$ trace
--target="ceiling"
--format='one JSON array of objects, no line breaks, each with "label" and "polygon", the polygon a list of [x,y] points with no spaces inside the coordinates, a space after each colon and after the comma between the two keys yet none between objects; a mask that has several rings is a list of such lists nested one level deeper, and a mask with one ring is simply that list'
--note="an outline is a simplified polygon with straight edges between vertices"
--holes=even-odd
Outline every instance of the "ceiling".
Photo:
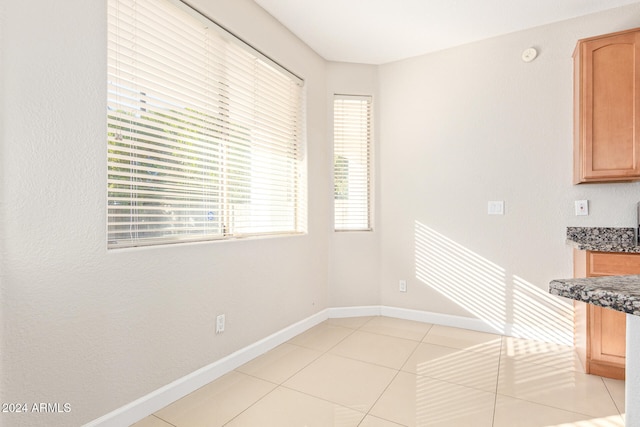
[{"label": "ceiling", "polygon": [[637,0],[310,0],[253,0],[294,33],[325,59],[332,61],[374,64],[382,64],[529,28],[572,18],[637,2]]}]

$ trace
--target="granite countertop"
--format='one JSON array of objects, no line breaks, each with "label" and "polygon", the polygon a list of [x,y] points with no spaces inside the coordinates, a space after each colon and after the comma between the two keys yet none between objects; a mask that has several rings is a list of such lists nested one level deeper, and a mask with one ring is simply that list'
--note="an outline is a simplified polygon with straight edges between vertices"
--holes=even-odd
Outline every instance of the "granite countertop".
[{"label": "granite countertop", "polygon": [[580,250],[585,250],[601,252],[611,252],[640,253],[640,246],[635,243],[635,228],[579,227],[567,227],[566,239],[568,243]]},{"label": "granite countertop", "polygon": [[565,279],[551,281],[549,285],[549,291],[551,294],[619,311],[629,314],[640,316],[640,275],[627,275],[623,276],[611,276],[587,278]]}]

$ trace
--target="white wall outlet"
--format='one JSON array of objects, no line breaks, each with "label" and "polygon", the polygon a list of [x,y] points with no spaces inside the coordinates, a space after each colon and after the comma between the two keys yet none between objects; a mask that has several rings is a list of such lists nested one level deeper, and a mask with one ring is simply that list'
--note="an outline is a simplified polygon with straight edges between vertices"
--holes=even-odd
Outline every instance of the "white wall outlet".
[{"label": "white wall outlet", "polygon": [[575,201],[575,214],[576,216],[580,216],[589,215],[588,202],[588,200],[579,200]]},{"label": "white wall outlet", "polygon": [[488,204],[488,214],[491,215],[504,215],[504,201],[489,201]]},{"label": "white wall outlet", "polygon": [[219,334],[224,332],[225,326],[225,315],[223,314],[216,316],[216,334]]},{"label": "white wall outlet", "polygon": [[402,292],[407,292],[407,284],[405,280],[400,280],[399,283],[399,291]]}]

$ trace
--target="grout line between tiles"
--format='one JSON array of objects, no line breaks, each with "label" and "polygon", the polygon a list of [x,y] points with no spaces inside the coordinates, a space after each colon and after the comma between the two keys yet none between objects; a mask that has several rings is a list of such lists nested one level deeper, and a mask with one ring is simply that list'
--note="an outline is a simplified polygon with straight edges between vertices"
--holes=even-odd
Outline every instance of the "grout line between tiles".
[{"label": "grout line between tiles", "polygon": [[[287,344],[300,348],[314,350],[317,354],[307,363],[279,383],[234,369],[236,371],[245,375],[273,384],[274,388],[228,420],[223,425],[227,425],[278,389],[291,391],[344,408],[351,409],[363,415],[358,424],[362,425],[367,416],[378,418],[399,425],[403,425],[389,419],[372,414],[372,410],[379,402],[399,375],[400,371],[419,377],[425,377],[460,386],[485,392],[486,390],[426,375],[422,375],[402,370],[420,347],[421,343],[454,349],[461,352],[470,353],[485,353],[433,343],[425,343],[424,339],[433,331],[433,323],[419,340],[368,330],[362,330],[377,318],[382,316],[374,316],[362,324],[356,327],[351,327],[329,324],[329,326],[348,330],[347,334],[325,350],[321,350],[304,346],[286,341]],[[354,409],[339,403],[304,392],[284,385],[288,381],[317,361],[325,355],[330,355],[396,371],[394,375],[375,400],[366,411]],[[336,347],[354,335],[356,331],[415,342],[416,345],[398,369],[352,357],[331,353]],[[498,394],[514,399],[587,417],[589,415],[546,404],[539,403],[505,394],[498,393],[502,370],[502,362],[509,359],[505,347],[505,336],[497,334],[500,338],[500,345],[498,353],[498,368],[495,383],[493,407],[491,425],[495,427],[497,408],[497,398]],[[609,396],[619,414],[622,414],[606,381],[602,380]],[[545,366],[558,369],[557,367],[541,363],[532,362],[528,360],[522,360],[523,363]],[[156,418],[164,422],[169,426],[178,427],[156,415],[151,414]]]},{"label": "grout line between tiles", "polygon": [[[395,380],[401,371],[397,370],[395,375],[382,391],[367,411],[364,418],[363,419],[368,415],[374,416],[371,412],[371,411],[386,392],[389,388],[390,386]],[[375,417],[380,418],[390,422],[396,422],[377,416]]]},{"label": "grout line between tiles", "polygon": [[[521,398],[506,394],[499,393],[498,389],[501,373],[501,368],[502,365],[504,345],[501,345],[499,365],[496,388],[496,400],[494,406],[494,415],[493,422],[495,425],[495,416],[497,405],[497,395],[508,397],[508,398],[530,403],[537,405],[562,411],[586,417],[594,417],[591,415],[569,410],[558,406],[554,406]],[[559,368],[552,366],[530,362],[525,360],[520,360],[520,362],[535,365],[544,366],[548,368],[566,370],[581,374],[588,375],[583,373],[578,372],[573,369]],[[603,383],[615,407],[621,416],[621,412],[612,396],[610,391],[602,377],[599,377]],[[501,343],[506,338],[502,335]]]},{"label": "grout line between tiles", "polygon": [[610,397],[614,404],[614,405],[618,411],[618,412],[622,417],[623,412],[621,409],[618,405],[612,394],[611,390],[610,390],[606,380],[602,379],[604,385]]},{"label": "grout line between tiles", "polygon": [[374,334],[389,337],[407,340],[419,342],[422,342],[434,325],[410,320],[402,319],[397,320],[404,320],[408,322],[419,323],[423,325],[429,325],[429,329],[427,329],[423,335],[418,339],[409,338],[390,333],[379,332],[377,331],[365,330],[361,329],[371,322],[376,318],[383,318],[386,316],[375,316],[357,329],[359,332]]},{"label": "grout line between tiles", "polygon": [[429,328],[422,337],[420,341],[421,343],[425,341],[424,340],[431,331],[433,328],[434,324],[430,324]]},{"label": "grout line between tiles", "polygon": [[[325,354],[321,352],[316,350],[315,350],[318,354],[311,360],[299,369],[290,375],[280,382],[276,382],[269,379],[263,378],[255,374],[244,372],[240,370],[244,364],[234,370],[239,373],[250,376],[254,378],[274,384],[277,386],[281,386],[286,382],[316,361]],[[306,350],[310,350],[309,348],[287,343],[287,344]]]},{"label": "grout line between tiles", "polygon": [[[364,412],[339,403],[309,393],[289,387],[285,385],[280,385],[278,388],[286,389],[291,391],[297,393],[325,402],[350,410],[363,414],[363,420],[369,412]],[[363,421],[361,419],[360,423]]]},{"label": "grout line between tiles", "polygon": [[405,371],[400,371],[407,374],[413,375],[417,377],[429,379],[440,382],[445,383],[464,388],[481,392],[493,394],[498,394],[492,391],[488,391],[484,389],[472,386],[461,384],[458,382],[453,382],[453,381],[435,377],[427,375],[417,374],[411,372]]},{"label": "grout line between tiles", "polygon": [[331,350],[327,351],[327,355],[335,356],[340,357],[351,360],[369,364],[375,366],[389,369],[402,371],[402,369],[409,359],[417,349],[421,343],[410,340],[406,341],[411,341],[415,343],[415,348],[411,351],[406,359],[400,364],[399,368],[394,367],[385,365],[362,359],[332,352]]},{"label": "grout line between tiles", "polygon": [[498,362],[498,369],[496,377],[495,391],[494,396],[494,404],[492,418],[492,423],[491,421],[492,426],[495,426],[495,420],[496,416],[498,388],[499,384],[501,368],[502,356],[504,349],[504,336],[501,336],[500,343],[500,348]]},{"label": "grout line between tiles", "polygon": [[337,342],[332,346],[325,351],[324,354],[327,354],[330,350],[334,349],[334,348],[345,340],[356,332],[356,329],[346,328],[344,329],[350,329],[351,331],[350,333],[345,336]]},{"label": "grout line between tiles", "polygon": [[275,387],[267,393],[258,399],[246,408],[243,410],[239,412],[230,419],[227,421],[222,425],[223,427],[227,425],[233,421],[235,419],[241,415],[261,401],[275,391],[280,386],[276,385],[276,387]]},{"label": "grout line between tiles", "polygon": [[[565,412],[578,415],[585,417],[596,418],[595,416],[579,412],[573,411],[563,408],[533,401],[504,394],[497,393],[496,396],[498,395],[512,399],[533,404],[540,406]],[[619,414],[613,414],[616,415],[621,415]]]},{"label": "grout line between tiles", "polygon": [[[390,386],[396,379],[400,372],[405,372],[401,370],[407,362],[414,354],[418,349],[420,345],[421,341],[417,343],[417,344],[413,350],[408,356],[405,360],[401,367],[397,371],[395,375],[387,385],[382,391],[378,397],[373,403],[365,415],[365,416],[359,425],[363,422],[367,415],[369,415],[400,425],[394,421],[371,414],[371,411],[382,397],[386,393]],[[425,337],[428,332],[428,330],[425,334]]]},{"label": "grout line between tiles", "polygon": [[[260,398],[248,407],[241,411],[223,425],[223,426],[227,425],[275,391],[280,388],[285,388],[292,391],[306,395],[310,397],[349,409],[352,409],[338,403],[334,402],[285,386],[284,383],[286,382],[319,359],[340,343],[353,334],[357,329],[328,324],[331,326],[352,331],[335,344],[324,351],[313,349],[299,345],[290,342],[290,340],[285,343],[302,348],[313,350],[319,353],[315,358],[287,378],[280,384],[249,374],[242,372],[243,374],[274,384],[276,387]],[[366,416],[365,412],[362,419]]]},{"label": "grout line between tiles", "polygon": [[[292,343],[290,339],[286,343],[300,347],[306,348],[312,350],[325,354],[343,341],[357,331],[356,329],[340,326],[329,324],[325,321],[314,327],[317,327],[321,325],[329,326],[335,328],[343,329],[351,331],[341,339],[331,346],[325,350],[321,350],[316,348],[308,347],[298,344]],[[299,336],[305,334],[310,331],[307,331],[302,334],[298,335]],[[293,337],[292,340],[296,338],[297,337]]]},{"label": "grout line between tiles", "polygon": [[298,393],[317,399],[335,405],[345,408],[353,410],[364,414],[364,412],[360,410],[354,409],[341,403],[335,402],[326,398],[320,397],[301,390],[296,389],[286,385],[281,385],[280,388],[282,388]]},{"label": "grout line between tiles", "polygon": [[174,424],[160,417],[155,414],[150,415],[160,420],[169,425],[175,427],[179,427]]}]

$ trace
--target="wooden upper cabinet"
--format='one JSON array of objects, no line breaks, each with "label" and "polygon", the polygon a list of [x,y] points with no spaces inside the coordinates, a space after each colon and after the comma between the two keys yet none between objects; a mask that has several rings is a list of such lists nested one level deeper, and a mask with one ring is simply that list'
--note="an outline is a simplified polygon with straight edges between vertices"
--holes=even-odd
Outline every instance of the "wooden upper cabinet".
[{"label": "wooden upper cabinet", "polygon": [[581,40],[577,44],[574,54],[574,183],[640,180],[640,28],[618,33]]}]

